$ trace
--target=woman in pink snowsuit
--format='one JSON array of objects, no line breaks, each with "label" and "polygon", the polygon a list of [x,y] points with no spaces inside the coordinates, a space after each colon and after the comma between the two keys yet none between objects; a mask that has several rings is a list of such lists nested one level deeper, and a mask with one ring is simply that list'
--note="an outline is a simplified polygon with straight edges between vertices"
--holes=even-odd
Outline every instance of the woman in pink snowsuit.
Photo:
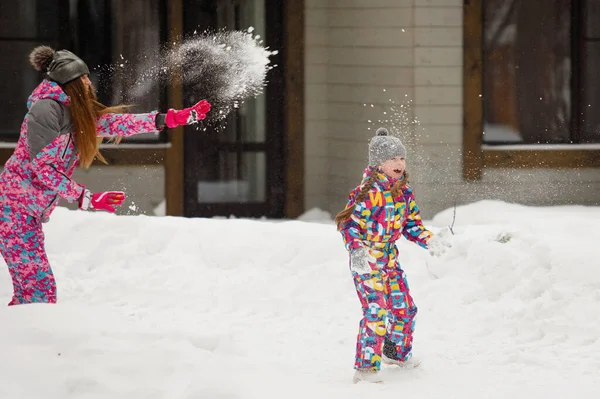
[{"label": "woman in pink snowsuit", "polygon": [[204,100],[185,110],[169,109],[165,115],[156,111],[144,114],[126,114],[124,106],[107,107],[98,102],[88,76],[89,70],[86,64],[74,54],[66,50],[55,51],[47,46],[41,46],[34,49],[30,55],[30,62],[38,71],[46,73],[47,77],[34,89],[27,102],[28,111],[21,126],[20,136],[14,152],[7,162],[0,176],[0,250],[12,278],[14,293],[9,305],[40,302],[55,303],[57,299],[55,280],[45,251],[42,223],[47,222],[59,199],[78,204],[79,209],[115,212],[114,206],[121,205],[125,199],[124,192],[112,191],[92,193],[71,178],[76,166],[80,163],[87,169],[96,157],[104,161],[98,149],[102,138],[110,138],[116,141],[123,136],[160,131],[166,126],[170,128],[193,123],[205,118],[211,106]]}]

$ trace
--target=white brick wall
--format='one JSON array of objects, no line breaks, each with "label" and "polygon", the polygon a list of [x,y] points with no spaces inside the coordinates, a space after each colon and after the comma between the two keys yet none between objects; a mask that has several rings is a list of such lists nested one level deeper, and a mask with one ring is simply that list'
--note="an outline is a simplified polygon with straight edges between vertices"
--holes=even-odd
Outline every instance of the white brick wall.
[{"label": "white brick wall", "polygon": [[462,180],[463,91],[462,46],[463,0],[307,0],[307,38],[306,42],[307,116],[306,142],[307,146],[307,208],[318,207],[334,213],[343,207],[347,194],[359,181],[366,162],[367,143],[384,111],[389,111],[389,98],[398,103],[409,101],[408,119],[416,118],[418,125],[412,134],[406,134],[405,141],[409,149],[408,166],[419,204],[426,218],[452,205],[484,199],[494,199],[538,205],[569,203],[595,204],[600,202],[600,173],[596,170],[485,170],[481,182],[467,183]]},{"label": "white brick wall", "polygon": [[467,183],[462,180],[462,86],[462,12],[463,2],[459,0],[415,0],[415,50],[416,54],[415,79],[415,113],[421,124],[422,131],[416,148],[418,161],[413,174],[413,184],[425,217],[429,217],[442,210],[452,206],[454,201],[460,204],[485,199],[495,199],[533,205],[546,205],[570,203],[595,204],[600,203],[600,173],[596,170],[530,170],[486,169],[480,182]]},{"label": "white brick wall", "polygon": [[[120,190],[125,191],[128,200],[118,209],[117,214],[139,215],[137,214],[154,215],[154,210],[164,199],[165,179],[163,166],[97,166],[89,169],[77,168],[73,176],[76,181],[84,185],[93,191]],[[74,209],[74,206],[63,201],[59,205]]]},{"label": "white brick wall", "polygon": [[328,174],[328,155],[327,151],[328,117],[327,80],[329,53],[329,21],[327,5],[329,0],[306,0],[305,27],[305,147],[306,158],[305,167],[305,206],[307,210],[316,207],[324,208],[323,204],[327,204]]},{"label": "white brick wall", "polygon": [[366,164],[368,139],[380,124],[376,121],[389,117],[390,99],[397,103],[413,97],[415,55],[413,48],[415,38],[413,28],[413,0],[306,0],[306,79],[307,83],[306,102],[306,208],[319,207],[334,214],[344,206],[348,192],[360,181],[362,172]]}]

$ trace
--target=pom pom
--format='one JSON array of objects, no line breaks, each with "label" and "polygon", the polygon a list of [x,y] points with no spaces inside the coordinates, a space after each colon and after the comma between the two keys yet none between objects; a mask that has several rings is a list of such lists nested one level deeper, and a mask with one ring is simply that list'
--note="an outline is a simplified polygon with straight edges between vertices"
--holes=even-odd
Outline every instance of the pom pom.
[{"label": "pom pom", "polygon": [[389,134],[387,129],[383,127],[381,127],[377,129],[376,134],[378,136],[387,136]]},{"label": "pom pom", "polygon": [[53,59],[55,51],[51,48],[47,46],[38,46],[32,50],[29,56],[29,60],[31,64],[37,71],[42,72],[46,72],[49,66]]}]

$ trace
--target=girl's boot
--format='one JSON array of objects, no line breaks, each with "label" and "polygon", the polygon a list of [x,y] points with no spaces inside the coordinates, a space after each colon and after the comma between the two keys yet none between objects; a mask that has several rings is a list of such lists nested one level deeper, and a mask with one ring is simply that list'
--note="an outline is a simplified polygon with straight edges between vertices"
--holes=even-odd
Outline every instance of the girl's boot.
[{"label": "girl's boot", "polygon": [[400,367],[407,368],[414,368],[420,365],[421,361],[414,359],[411,354],[409,358],[403,361],[398,359],[396,345],[392,341],[385,337],[384,345],[382,353],[382,362],[389,365],[396,365]]},{"label": "girl's boot", "polygon": [[364,382],[377,383],[383,383],[383,379],[382,379],[378,370],[370,369],[357,369],[354,374],[353,381],[355,384],[362,381]]}]

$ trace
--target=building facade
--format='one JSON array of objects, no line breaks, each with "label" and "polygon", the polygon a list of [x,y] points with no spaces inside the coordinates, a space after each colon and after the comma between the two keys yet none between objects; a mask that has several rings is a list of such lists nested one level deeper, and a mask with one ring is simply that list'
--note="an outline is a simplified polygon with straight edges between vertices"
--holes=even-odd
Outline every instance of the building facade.
[{"label": "building facade", "polygon": [[325,204],[327,210],[335,212],[343,206],[345,193],[357,182],[366,158],[366,142],[376,126],[390,114],[389,99],[404,106],[404,113],[393,117],[409,147],[408,167],[419,203],[426,217],[457,204],[486,199],[494,199],[533,205],[573,204],[598,204],[600,200],[600,152],[597,119],[599,81],[594,72],[598,11],[597,2],[570,0],[535,1],[499,0],[306,0],[306,129],[307,147],[306,204],[308,208]]},{"label": "building facade", "polygon": [[[27,66],[26,54],[35,43],[43,41],[78,50],[98,63],[116,64],[121,56],[134,61],[142,48],[150,55],[161,43],[176,41],[198,29],[215,28],[244,29],[253,25],[270,48],[279,50],[265,93],[232,115],[224,132],[179,129],[104,150],[112,164],[77,172],[76,178],[94,189],[125,188],[133,203],[121,213],[151,213],[166,200],[166,214],[190,216],[295,217],[316,206],[334,214],[344,206],[348,192],[359,182],[367,160],[367,142],[378,126],[385,126],[401,137],[408,147],[408,168],[421,210],[426,218],[454,205],[488,198],[533,205],[578,204],[594,205],[600,203],[600,175],[599,82],[593,67],[600,54],[597,45],[599,8],[590,0],[328,0],[143,0],[127,2],[136,12],[123,12],[118,1],[80,1],[75,13],[72,1],[42,2],[55,5],[54,11],[39,10],[39,2],[21,1],[19,7],[38,7],[38,15],[55,15],[62,29],[52,30],[47,22],[28,22],[47,36],[35,36],[30,30],[6,29],[0,41],[4,53],[19,54],[18,63],[2,63],[16,79],[0,90],[5,111],[14,116],[13,125],[20,123],[24,102],[7,101],[8,93],[27,92],[39,77]],[[167,87],[157,87],[150,98],[139,99],[140,108],[188,105],[195,98],[174,78]],[[128,80],[116,73],[102,94],[110,101],[120,101]],[[8,155],[14,127],[5,125],[2,154]],[[31,8],[18,13],[31,19]]]}]

